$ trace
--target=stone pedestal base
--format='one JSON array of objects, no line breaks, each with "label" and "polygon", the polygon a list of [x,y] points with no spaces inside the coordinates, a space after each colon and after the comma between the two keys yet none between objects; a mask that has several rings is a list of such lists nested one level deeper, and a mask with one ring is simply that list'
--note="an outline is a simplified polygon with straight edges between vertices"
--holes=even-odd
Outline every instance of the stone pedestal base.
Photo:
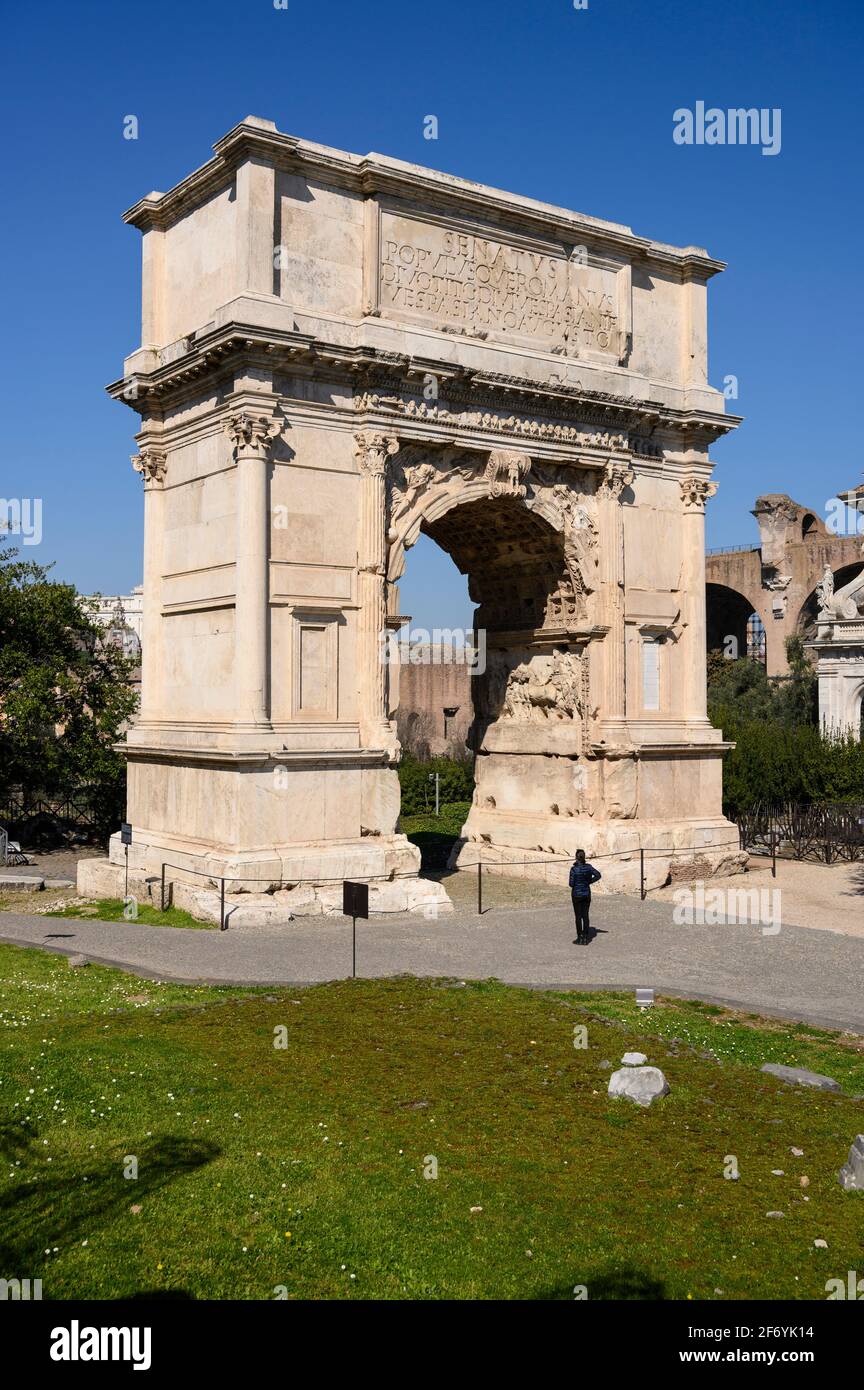
[{"label": "stone pedestal base", "polygon": [[451,868],[468,869],[481,861],[487,871],[565,885],[576,850],[581,848],[604,876],[594,891],[634,893],[640,890],[640,846],[644,848],[645,888],[658,888],[677,877],[697,878],[722,876],[743,872],[749,857],[740,850],[738,827],[721,817],[697,821],[595,820],[587,817],[545,818],[473,808],[464,829],[465,838],[457,843],[451,856]]},{"label": "stone pedestal base", "polygon": [[[300,915],[341,915],[344,879],[370,883],[370,915],[412,912],[432,918],[452,910],[452,904],[440,884],[419,878],[420,852],[403,835],[373,836],[357,841],[318,846],[294,845],[244,853],[193,846],[177,839],[138,832],[129,850],[128,892],[142,902],[159,906],[163,867],[167,900],[205,921],[220,922],[221,879],[225,878],[226,919],[229,926],[278,925]],[[116,833],[109,842],[109,858],[80,861],[77,886],[80,895],[123,898],[126,884],[126,851]]]}]

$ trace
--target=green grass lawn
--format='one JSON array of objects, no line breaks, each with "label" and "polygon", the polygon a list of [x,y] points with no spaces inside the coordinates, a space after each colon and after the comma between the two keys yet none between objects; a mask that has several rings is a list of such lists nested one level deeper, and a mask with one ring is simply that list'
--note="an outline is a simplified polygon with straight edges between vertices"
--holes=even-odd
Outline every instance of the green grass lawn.
[{"label": "green grass lawn", "polygon": [[[148,925],[179,927],[199,929],[218,929],[218,924],[198,920],[185,910],[171,906],[164,910],[142,903],[138,903],[135,921]],[[71,905],[43,914],[47,917],[69,917],[116,922],[124,921],[124,899],[102,899],[97,901]]]},{"label": "green grass lawn", "polygon": [[[862,1039],[744,1018],[710,1007],[669,1000],[638,1016],[628,996],[553,994],[501,986],[412,980],[350,981],[302,990],[245,991],[155,984],[96,966],[71,971],[62,957],[0,945],[0,1275],[42,1279],[44,1298],[129,1297],[139,1293],[225,1298],[349,1298],[570,1299],[575,1285],[587,1285],[589,1298],[825,1298],[825,1281],[861,1267],[864,1196],[843,1193],[835,1176],[864,1120],[864,1106],[851,1098],[787,1087],[757,1070],[764,1059],[819,1066],[853,1093],[864,1090]],[[636,1047],[663,1067],[673,1091],[648,1111],[607,1097],[604,1062]],[[739,1181],[722,1177],[728,1154],[737,1156]],[[586,1025],[588,1047],[574,1048],[574,1027]]]}]

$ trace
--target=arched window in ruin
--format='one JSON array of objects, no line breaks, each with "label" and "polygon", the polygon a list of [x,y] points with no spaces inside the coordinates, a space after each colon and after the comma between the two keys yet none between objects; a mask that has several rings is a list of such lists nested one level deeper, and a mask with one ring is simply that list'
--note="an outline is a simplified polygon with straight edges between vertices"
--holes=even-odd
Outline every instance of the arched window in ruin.
[{"label": "arched window in ruin", "polygon": [[764,626],[758,614],[752,612],[747,622],[747,647],[746,654],[749,659],[758,661],[764,665],[766,658],[766,635]]}]

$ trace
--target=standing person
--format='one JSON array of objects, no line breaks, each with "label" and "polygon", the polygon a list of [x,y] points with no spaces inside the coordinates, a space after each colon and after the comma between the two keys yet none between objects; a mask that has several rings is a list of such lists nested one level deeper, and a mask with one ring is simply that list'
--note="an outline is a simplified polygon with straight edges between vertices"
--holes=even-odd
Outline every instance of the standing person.
[{"label": "standing person", "polygon": [[588,944],[590,937],[589,912],[591,900],[591,885],[601,879],[602,875],[594,866],[586,862],[585,852],[579,848],[575,855],[575,861],[570,870],[569,883],[577,929],[577,937],[574,944]]}]

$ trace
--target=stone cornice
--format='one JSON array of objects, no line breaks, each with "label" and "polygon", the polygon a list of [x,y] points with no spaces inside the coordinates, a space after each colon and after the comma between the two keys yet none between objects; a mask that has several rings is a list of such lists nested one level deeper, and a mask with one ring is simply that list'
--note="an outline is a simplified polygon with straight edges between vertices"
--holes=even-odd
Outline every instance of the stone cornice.
[{"label": "stone cornice", "polygon": [[285,764],[297,766],[377,767],[386,761],[385,750],[335,750],[237,749],[193,747],[186,745],[154,744],[119,742],[113,746],[131,761],[164,763],[184,765],[188,763],[221,766],[251,765],[258,766]]},{"label": "stone cornice", "polygon": [[[376,384],[393,396],[391,402],[381,398],[382,409],[411,414],[407,400],[396,399],[410,392],[412,380],[431,373],[444,385],[447,401],[469,403],[474,408],[486,403],[492,411],[521,401],[523,411],[552,421],[578,417],[607,426],[618,420],[647,440],[658,428],[703,438],[707,443],[739,426],[743,417],[712,411],[686,410],[632,395],[593,391],[578,384],[539,382],[535,379],[462,368],[442,359],[420,358],[367,346],[345,346],[318,340],[304,334],[231,324],[192,338],[184,355],[149,372],[135,372],[107,386],[108,394],[144,414],[164,408],[165,401],[194,391],[197,385],[217,370],[227,371],[251,357],[274,372],[304,374],[314,370],[353,376],[372,398]],[[416,409],[415,418],[424,418],[422,403]],[[434,419],[431,407],[425,418]]]},{"label": "stone cornice", "polygon": [[726,267],[700,247],[676,247],[634,234],[632,228],[374,153],[361,156],[310,142],[279,132],[273,122],[249,116],[213,145],[214,157],[166,193],[149,193],[124,214],[124,221],[144,231],[168,226],[231,182],[238,165],[251,158],[262,159],[280,169],[302,173],[367,196],[385,194],[417,202],[427,198],[438,208],[460,213],[502,228],[510,227],[573,244],[589,241],[635,260],[677,269],[684,279],[707,279]]}]

